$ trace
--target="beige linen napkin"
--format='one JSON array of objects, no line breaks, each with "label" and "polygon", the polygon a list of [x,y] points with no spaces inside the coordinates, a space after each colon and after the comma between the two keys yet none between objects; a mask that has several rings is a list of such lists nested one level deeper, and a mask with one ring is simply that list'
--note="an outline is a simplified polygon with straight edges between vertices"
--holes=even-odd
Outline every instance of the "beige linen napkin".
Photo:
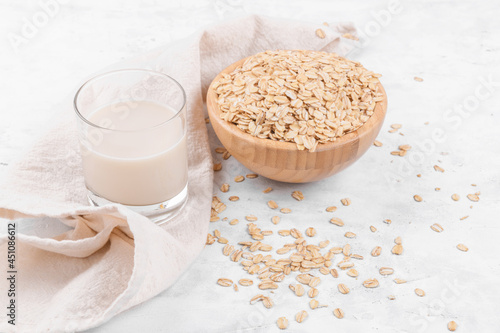
[{"label": "beige linen napkin", "polygon": [[[59,219],[73,229],[55,238],[48,238],[18,234],[16,242],[17,254],[16,327],[7,323],[6,309],[7,303],[7,237],[0,237],[0,308],[0,332],[70,332],[84,330],[101,324],[117,314],[156,295],[173,284],[180,275],[204,248],[209,223],[213,173],[203,109],[204,95],[209,84],[219,71],[239,59],[269,49],[306,49],[321,50],[343,54],[349,49],[350,42],[340,38],[343,33],[355,33],[349,24],[326,27],[321,25],[251,16],[211,27],[191,37],[107,69],[126,68],[149,68],[164,72],[178,80],[185,89],[188,97],[189,199],[181,213],[166,224],[159,226],[120,205],[97,207],[88,206],[80,162],[72,107],[69,101],[61,106],[60,113],[61,123],[44,136],[10,171],[0,189],[0,217],[9,219],[50,217]],[[315,35],[316,28],[322,28],[327,34],[323,40]]]}]

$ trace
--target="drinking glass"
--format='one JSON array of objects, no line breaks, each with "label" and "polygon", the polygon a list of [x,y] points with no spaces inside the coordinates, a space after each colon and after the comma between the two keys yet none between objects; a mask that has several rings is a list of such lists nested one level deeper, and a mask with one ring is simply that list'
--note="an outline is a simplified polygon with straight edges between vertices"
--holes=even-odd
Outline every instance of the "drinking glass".
[{"label": "drinking glass", "polygon": [[111,203],[119,203],[148,217],[156,223],[164,222],[173,216],[183,205],[187,198],[188,165],[187,160],[186,125],[186,95],[181,85],[167,74],[141,69],[127,69],[109,72],[97,76],[84,83],[77,92],[74,101],[85,182],[88,192],[88,199],[92,205],[99,206]]}]

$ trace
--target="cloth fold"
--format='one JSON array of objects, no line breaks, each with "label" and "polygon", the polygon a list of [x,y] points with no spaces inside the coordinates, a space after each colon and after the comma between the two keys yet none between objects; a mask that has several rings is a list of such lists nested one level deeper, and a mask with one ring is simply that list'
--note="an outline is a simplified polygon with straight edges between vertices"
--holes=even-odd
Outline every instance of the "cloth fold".
[{"label": "cloth fold", "polygon": [[[350,23],[327,27],[316,24],[252,16],[210,27],[188,38],[110,67],[105,70],[124,68],[147,68],[166,73],[181,83],[187,93],[188,129],[188,201],[182,211],[167,223],[157,226],[144,217],[120,205],[97,207],[88,206],[82,171],[71,101],[61,104],[59,112],[61,122],[39,140],[21,160],[12,166],[0,187],[0,217],[23,224],[23,218],[55,218],[71,227],[70,231],[53,238],[18,234],[16,238],[16,326],[7,323],[10,318],[2,314],[0,321],[0,332],[71,332],[85,330],[99,325],[121,312],[154,296],[172,285],[203,249],[209,224],[213,177],[212,164],[203,108],[204,95],[211,81],[223,68],[240,59],[268,49],[308,49],[334,52],[344,55],[353,47],[352,42],[341,38],[342,33],[356,34]],[[0,304],[7,305],[9,301],[6,291],[10,283],[3,277],[0,281]],[[0,253],[7,255],[8,239],[4,234],[0,239]],[[319,27],[327,34],[323,40],[314,34]],[[9,271],[6,260],[0,260],[0,266],[3,272]]]}]

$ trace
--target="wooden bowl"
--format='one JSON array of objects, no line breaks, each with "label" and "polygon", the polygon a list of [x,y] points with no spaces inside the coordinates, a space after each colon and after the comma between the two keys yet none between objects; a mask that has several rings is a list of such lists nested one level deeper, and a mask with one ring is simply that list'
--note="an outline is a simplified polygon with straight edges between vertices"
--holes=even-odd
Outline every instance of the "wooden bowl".
[{"label": "wooden bowl", "polygon": [[341,171],[353,163],[362,156],[373,143],[382,126],[387,107],[387,97],[383,86],[378,83],[384,97],[381,102],[377,102],[373,114],[368,121],[356,130],[339,138],[334,142],[319,144],[313,153],[306,150],[298,150],[295,143],[258,138],[242,131],[234,124],[220,118],[221,111],[217,102],[217,96],[213,88],[214,82],[220,79],[223,74],[232,72],[236,67],[243,64],[246,58],[226,67],[212,82],[207,93],[207,107],[211,123],[220,141],[233,157],[253,172],[271,179],[284,182],[299,183],[318,181]]}]

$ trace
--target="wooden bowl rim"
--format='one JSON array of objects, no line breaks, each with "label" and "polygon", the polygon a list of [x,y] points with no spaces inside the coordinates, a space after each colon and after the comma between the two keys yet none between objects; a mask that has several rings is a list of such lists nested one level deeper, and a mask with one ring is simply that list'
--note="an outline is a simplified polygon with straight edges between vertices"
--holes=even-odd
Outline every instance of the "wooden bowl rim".
[{"label": "wooden bowl rim", "polygon": [[[225,121],[220,117],[221,111],[216,99],[216,94],[213,88],[214,83],[224,74],[232,71],[237,67],[245,62],[250,57],[246,57],[228,66],[223,70],[214,78],[209,87],[207,93],[207,108],[209,115],[213,115],[211,119],[215,118],[216,120],[225,130],[230,132],[242,140],[249,141],[255,145],[270,147],[288,151],[300,151],[294,142],[290,142],[267,139],[259,138],[251,135],[241,130],[233,123]],[[376,83],[380,88],[383,95],[383,100],[375,104],[374,112],[367,122],[354,131],[344,135],[332,142],[322,143],[318,144],[315,152],[327,151],[337,146],[348,144],[359,139],[375,127],[371,126],[377,119],[384,119],[387,107],[387,96],[384,88],[380,82]],[[211,109],[210,99],[213,103],[215,110]],[[310,153],[309,149],[301,151]],[[377,114],[382,117],[374,117]]]}]

